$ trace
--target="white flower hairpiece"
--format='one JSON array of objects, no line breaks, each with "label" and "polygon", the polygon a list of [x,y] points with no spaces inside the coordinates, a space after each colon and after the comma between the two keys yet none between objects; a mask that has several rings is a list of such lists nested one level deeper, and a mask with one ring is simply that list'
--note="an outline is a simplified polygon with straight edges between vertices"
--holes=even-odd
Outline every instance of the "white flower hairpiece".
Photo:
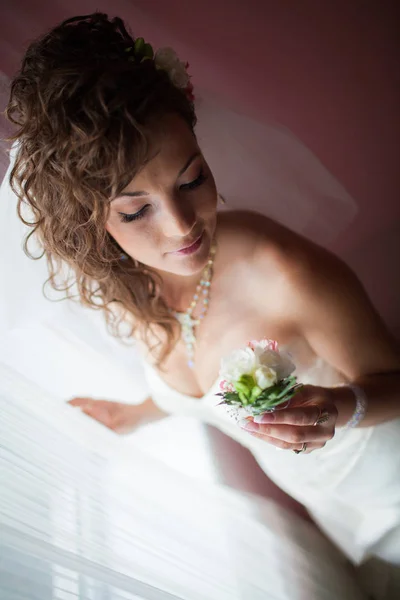
[{"label": "white flower hairpiece", "polygon": [[190,76],[187,70],[190,63],[183,63],[179,58],[174,50],[170,47],[160,48],[155,52],[150,44],[145,42],[143,38],[137,38],[133,46],[128,47],[125,51],[131,54],[127,60],[140,63],[147,60],[153,60],[156,68],[163,70],[168,74],[171,81],[174,86],[184,91],[191,102],[194,102],[193,87],[190,81]]}]

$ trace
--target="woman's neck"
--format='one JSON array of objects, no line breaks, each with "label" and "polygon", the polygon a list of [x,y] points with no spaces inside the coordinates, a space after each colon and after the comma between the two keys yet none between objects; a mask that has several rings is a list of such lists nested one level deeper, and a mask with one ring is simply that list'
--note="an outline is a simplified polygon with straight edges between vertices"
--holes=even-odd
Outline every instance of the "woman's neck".
[{"label": "woman's neck", "polygon": [[188,276],[182,276],[169,273],[160,273],[162,280],[162,295],[168,307],[178,312],[185,312],[188,308],[193,298],[197,286],[201,278],[201,272]]}]

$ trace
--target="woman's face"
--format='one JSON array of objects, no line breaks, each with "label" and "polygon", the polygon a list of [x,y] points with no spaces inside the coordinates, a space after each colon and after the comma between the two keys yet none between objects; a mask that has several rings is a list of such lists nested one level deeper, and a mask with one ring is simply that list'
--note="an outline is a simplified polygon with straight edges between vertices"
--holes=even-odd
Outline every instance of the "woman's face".
[{"label": "woman's face", "polygon": [[179,275],[188,276],[201,270],[207,261],[216,225],[217,192],[212,174],[189,127],[180,117],[171,115],[163,119],[152,140],[151,159],[111,203],[110,213],[107,224],[107,230],[127,255],[154,269]]}]

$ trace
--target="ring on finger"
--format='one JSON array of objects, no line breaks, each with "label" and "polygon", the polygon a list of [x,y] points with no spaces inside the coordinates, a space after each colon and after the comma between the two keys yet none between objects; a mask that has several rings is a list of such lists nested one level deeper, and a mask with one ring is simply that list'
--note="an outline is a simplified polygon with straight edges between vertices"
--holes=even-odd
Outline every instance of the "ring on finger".
[{"label": "ring on finger", "polygon": [[328,412],[326,411],[321,411],[319,415],[315,422],[314,421],[314,426],[326,423],[330,418],[330,416]]},{"label": "ring on finger", "polygon": [[295,449],[292,451],[296,454],[299,454],[305,452],[307,449],[307,444],[308,443],[304,442],[301,449],[300,450],[296,449]]}]

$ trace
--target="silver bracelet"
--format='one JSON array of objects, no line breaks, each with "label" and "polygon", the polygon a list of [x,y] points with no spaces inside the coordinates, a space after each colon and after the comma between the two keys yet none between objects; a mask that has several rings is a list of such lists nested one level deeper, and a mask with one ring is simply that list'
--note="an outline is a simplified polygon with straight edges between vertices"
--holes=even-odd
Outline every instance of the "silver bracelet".
[{"label": "silver bracelet", "polygon": [[366,395],[362,388],[354,384],[350,383],[346,385],[351,389],[355,396],[356,400],[356,405],[354,413],[350,419],[344,427],[345,429],[357,427],[364,417],[367,409],[368,404],[368,400]]}]

